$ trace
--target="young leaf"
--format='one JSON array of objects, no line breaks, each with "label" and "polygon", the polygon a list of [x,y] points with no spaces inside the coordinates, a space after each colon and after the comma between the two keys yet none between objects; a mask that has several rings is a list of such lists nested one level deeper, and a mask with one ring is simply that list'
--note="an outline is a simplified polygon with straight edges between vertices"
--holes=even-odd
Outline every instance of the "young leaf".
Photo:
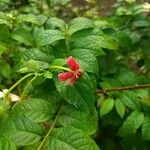
[{"label": "young leaf", "polygon": [[23,115],[32,120],[36,122],[42,122],[47,120],[50,119],[52,114],[51,109],[51,105],[48,101],[40,99],[33,98],[31,99],[25,100],[18,103],[14,109],[13,112],[16,116],[23,116]]},{"label": "young leaf", "polygon": [[119,99],[117,99],[116,98],[115,103],[116,110],[120,117],[123,118],[123,117],[125,113],[125,106],[123,102]]},{"label": "young leaf", "polygon": [[97,73],[98,71],[98,66],[97,61],[95,57],[89,50],[85,49],[73,49],[75,50],[71,50],[69,53],[69,56],[74,56],[72,57],[76,58],[77,61],[80,65],[81,69],[83,69],[83,70],[88,72]]},{"label": "young leaf", "polygon": [[59,119],[60,124],[64,126],[64,127],[71,126],[81,130],[85,133],[89,135],[90,135],[96,132],[97,128],[97,120],[98,120],[96,111],[95,110],[94,108],[93,110],[93,114],[90,113],[89,110],[85,109],[83,110],[79,110],[78,108],[68,105],[69,106],[65,106],[61,112]]},{"label": "young leaf", "polygon": [[36,41],[37,46],[40,46],[38,47],[51,44],[56,41],[63,39],[64,39],[64,37],[62,33],[63,32],[61,32],[57,30],[44,30],[46,31],[42,31],[37,34]]},{"label": "young leaf", "polygon": [[142,125],[144,121],[144,117],[143,113],[138,111],[133,111],[135,112],[132,112],[124,122],[123,124],[119,130],[118,135],[119,133],[119,135],[124,137],[135,133],[138,128]]},{"label": "young leaf", "polygon": [[72,127],[64,127],[62,128],[54,129],[50,135],[47,142],[46,143],[44,147],[44,150],[54,150],[58,149],[65,150],[99,150],[99,149],[95,142],[89,137],[85,134],[84,135],[83,131],[77,129]]},{"label": "young leaf", "polygon": [[100,113],[101,117],[105,115],[110,112],[113,108],[114,104],[114,100],[111,98],[109,98],[105,100],[102,104],[100,109]]},{"label": "young leaf", "polygon": [[142,128],[142,136],[144,140],[150,140],[150,117],[146,117],[145,116],[144,121]]}]

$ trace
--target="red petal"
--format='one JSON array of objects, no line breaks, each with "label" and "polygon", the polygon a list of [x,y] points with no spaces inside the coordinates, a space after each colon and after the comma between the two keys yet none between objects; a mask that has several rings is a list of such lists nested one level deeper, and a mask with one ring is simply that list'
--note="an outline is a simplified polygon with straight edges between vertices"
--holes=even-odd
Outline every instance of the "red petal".
[{"label": "red petal", "polygon": [[70,78],[74,75],[72,72],[62,72],[64,73],[59,73],[58,75],[58,79],[61,81],[65,81]]},{"label": "red petal", "polygon": [[69,68],[74,71],[79,69],[79,65],[71,55],[70,57],[68,57],[66,61]]}]

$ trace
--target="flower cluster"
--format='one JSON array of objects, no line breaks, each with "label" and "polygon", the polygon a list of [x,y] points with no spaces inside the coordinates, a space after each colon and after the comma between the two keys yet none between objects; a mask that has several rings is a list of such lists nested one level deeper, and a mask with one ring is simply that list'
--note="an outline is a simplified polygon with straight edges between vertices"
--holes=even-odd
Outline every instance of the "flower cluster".
[{"label": "flower cluster", "polygon": [[80,69],[79,65],[71,55],[70,57],[69,57],[66,59],[66,63],[68,67],[71,71],[59,73],[58,75],[58,79],[61,81],[67,81],[67,84],[72,85],[73,85],[77,78],[80,78],[82,75],[82,71]]}]

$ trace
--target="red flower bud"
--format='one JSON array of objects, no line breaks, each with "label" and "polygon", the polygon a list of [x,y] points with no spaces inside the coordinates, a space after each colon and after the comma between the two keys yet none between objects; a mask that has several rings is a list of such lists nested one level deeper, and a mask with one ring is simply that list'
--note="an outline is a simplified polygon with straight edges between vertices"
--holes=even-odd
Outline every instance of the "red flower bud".
[{"label": "red flower bud", "polygon": [[71,72],[63,72],[58,74],[58,79],[61,81],[65,81],[75,75]]},{"label": "red flower bud", "polygon": [[79,69],[79,65],[71,55],[70,57],[68,57],[66,61],[69,68],[74,71]]}]

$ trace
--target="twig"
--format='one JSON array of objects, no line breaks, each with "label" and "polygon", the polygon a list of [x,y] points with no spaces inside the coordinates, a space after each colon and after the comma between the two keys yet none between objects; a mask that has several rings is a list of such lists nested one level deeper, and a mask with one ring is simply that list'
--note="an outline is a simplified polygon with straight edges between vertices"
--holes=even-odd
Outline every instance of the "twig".
[{"label": "twig", "polygon": [[137,89],[150,88],[150,84],[138,85],[137,84],[135,85],[123,87],[121,87],[106,89],[108,88],[100,90],[98,89],[97,88],[96,93],[104,93],[116,91],[123,91],[133,89]]},{"label": "twig", "polygon": [[47,139],[55,125],[57,121],[61,111],[63,107],[64,106],[62,106],[57,114],[55,119],[53,123],[48,132],[39,146],[37,150],[42,150],[43,147]]}]

